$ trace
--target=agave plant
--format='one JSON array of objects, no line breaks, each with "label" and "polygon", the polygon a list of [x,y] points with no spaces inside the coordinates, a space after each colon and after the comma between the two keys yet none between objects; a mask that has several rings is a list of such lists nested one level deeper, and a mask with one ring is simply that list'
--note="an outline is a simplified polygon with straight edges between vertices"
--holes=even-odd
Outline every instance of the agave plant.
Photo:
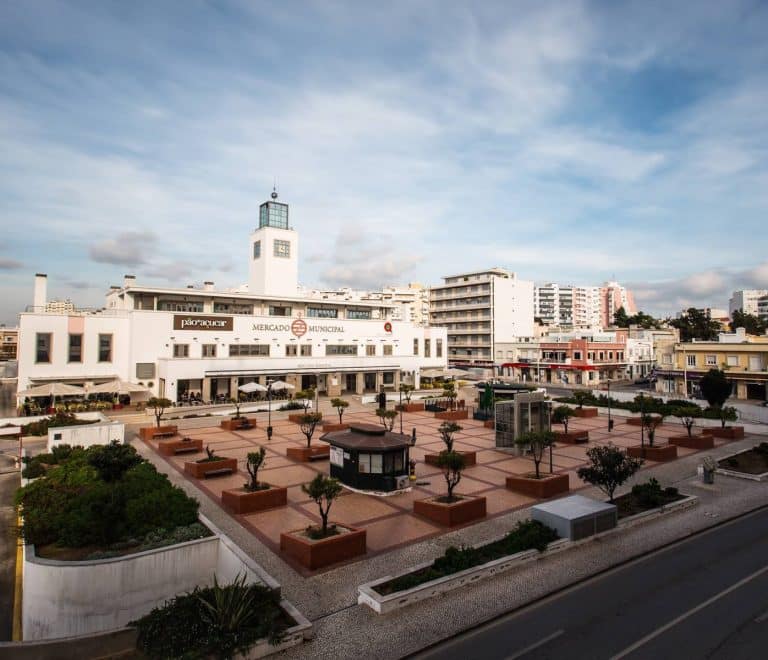
[{"label": "agave plant", "polygon": [[248,627],[253,624],[259,610],[256,606],[256,594],[246,582],[246,574],[240,574],[232,584],[223,586],[219,584],[215,575],[213,589],[207,594],[197,596],[203,609],[201,613],[203,620],[211,626],[227,632],[235,632]]}]

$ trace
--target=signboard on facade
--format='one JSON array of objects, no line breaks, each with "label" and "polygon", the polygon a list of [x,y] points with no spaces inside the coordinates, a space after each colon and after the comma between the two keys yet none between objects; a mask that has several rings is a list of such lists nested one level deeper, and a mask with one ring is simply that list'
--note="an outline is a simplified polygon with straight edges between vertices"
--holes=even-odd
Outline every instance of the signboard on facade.
[{"label": "signboard on facade", "polygon": [[173,329],[178,330],[224,331],[233,331],[233,317],[229,316],[208,316],[186,315],[174,315],[173,320]]},{"label": "signboard on facade", "polygon": [[344,453],[343,449],[339,447],[331,446],[330,449],[330,463],[339,467],[343,467],[344,463]]}]

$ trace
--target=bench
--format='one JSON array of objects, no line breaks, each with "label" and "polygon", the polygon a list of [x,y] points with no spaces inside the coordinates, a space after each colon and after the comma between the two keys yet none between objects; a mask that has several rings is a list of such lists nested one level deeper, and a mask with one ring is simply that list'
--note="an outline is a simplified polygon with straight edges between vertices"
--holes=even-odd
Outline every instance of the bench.
[{"label": "bench", "polygon": [[152,438],[163,438],[172,437],[176,435],[176,431],[166,430],[168,431],[161,431],[152,433]]},{"label": "bench", "polygon": [[205,472],[202,478],[207,478],[211,476],[215,476],[227,474],[231,474],[234,470],[230,467],[223,467],[218,469]]},{"label": "bench", "polygon": [[328,460],[330,457],[330,452],[326,453],[312,454],[309,457],[309,461],[320,460]]}]

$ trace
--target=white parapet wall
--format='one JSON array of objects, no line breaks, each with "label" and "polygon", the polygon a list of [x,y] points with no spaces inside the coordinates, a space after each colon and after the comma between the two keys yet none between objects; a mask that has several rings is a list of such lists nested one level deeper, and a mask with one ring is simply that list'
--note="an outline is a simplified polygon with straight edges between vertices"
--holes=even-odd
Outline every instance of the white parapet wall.
[{"label": "white parapet wall", "polygon": [[88,447],[96,445],[107,445],[114,440],[122,444],[125,442],[125,426],[122,422],[110,421],[101,423],[69,426],[56,427],[48,429],[47,451],[51,451],[53,447],[66,444],[72,446]]},{"label": "white parapet wall", "polygon": [[57,561],[36,557],[33,546],[24,547],[22,621],[24,640],[43,640],[102,632],[121,628],[175,596],[190,591],[197,586],[211,586],[215,575],[220,583],[230,583],[239,575],[245,573],[251,582],[258,582],[279,591],[279,584],[204,517],[200,520],[214,532],[214,536],[116,558],[86,561]]}]

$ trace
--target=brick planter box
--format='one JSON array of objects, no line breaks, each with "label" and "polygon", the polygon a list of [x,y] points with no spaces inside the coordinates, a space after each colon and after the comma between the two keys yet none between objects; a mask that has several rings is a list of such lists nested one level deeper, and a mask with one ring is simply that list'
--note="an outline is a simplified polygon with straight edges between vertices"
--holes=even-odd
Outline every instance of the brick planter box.
[{"label": "brick planter box", "polygon": [[484,428],[490,429],[494,429],[495,428],[495,424],[494,420],[485,420],[483,424]]},{"label": "brick planter box", "polygon": [[209,461],[201,463],[195,462],[184,462],[184,469],[185,473],[199,479],[204,478],[210,473],[225,469],[229,469],[232,474],[237,471],[237,460],[233,458],[222,458],[215,461]]},{"label": "brick planter box", "polygon": [[[463,456],[465,467],[475,466],[477,462],[475,451],[457,451],[457,453]],[[426,464],[437,466],[438,462],[439,453],[435,454],[427,454],[423,457]]]},{"label": "brick planter box", "polygon": [[234,431],[240,430],[245,425],[250,425],[251,428],[255,428],[257,424],[256,418],[241,418],[236,419],[234,418],[222,419],[220,423],[220,427],[225,430]]},{"label": "brick planter box", "polygon": [[413,506],[414,513],[430,520],[440,525],[449,527],[467,523],[484,518],[486,514],[486,498],[461,495],[462,499],[452,503],[443,503],[436,501],[435,497],[414,501]]},{"label": "brick planter box", "polygon": [[694,435],[690,437],[686,434],[685,435],[673,436],[668,439],[669,443],[673,445],[697,450],[710,449],[714,447],[714,437],[708,434]]},{"label": "brick planter box", "polygon": [[202,452],[203,448],[203,443],[202,439],[191,439],[187,440],[177,439],[161,440],[158,444],[158,450],[161,455],[168,456],[172,456],[180,453],[193,452]]},{"label": "brick planter box", "polygon": [[[293,423],[300,424],[301,422],[301,418],[306,414],[312,414],[311,408],[307,413],[302,412],[296,413],[289,413],[288,420]],[[322,419],[322,413],[318,413],[321,419]]]},{"label": "brick planter box", "polygon": [[440,412],[435,413],[435,417],[436,419],[452,421],[457,420],[461,420],[468,419],[468,410],[464,409],[463,410],[459,409],[461,410],[456,410]]},{"label": "brick planter box", "polygon": [[327,422],[322,424],[322,429],[324,433],[346,430],[350,428],[349,424],[343,423],[335,423]]},{"label": "brick planter box", "polygon": [[653,461],[664,462],[677,459],[677,446],[673,444],[651,446],[647,444],[645,446],[645,454],[643,457],[643,450],[640,445],[632,446],[627,448],[628,455],[635,458],[642,458]]},{"label": "brick planter box", "polygon": [[314,460],[318,460],[329,459],[330,453],[330,446],[319,446],[301,447],[290,447],[286,449],[286,456],[291,459],[304,462],[308,462]]},{"label": "brick planter box", "polygon": [[154,426],[148,427],[144,427],[140,429],[140,436],[143,440],[148,441],[156,438],[167,437],[171,437],[177,434],[179,428],[175,425],[167,425],[158,427]]},{"label": "brick planter box", "polygon": [[305,536],[303,529],[280,534],[280,548],[282,552],[296,560],[303,566],[310,569],[316,569],[366,554],[366,530],[331,522],[344,529],[343,533],[320,540],[312,540]]},{"label": "brick planter box", "polygon": [[569,478],[567,474],[543,474],[541,479],[519,475],[511,476],[506,478],[506,488],[515,492],[541,499],[552,497],[569,491]]},{"label": "brick planter box", "polygon": [[555,441],[570,444],[574,444],[589,443],[589,435],[588,431],[573,431],[569,432],[554,432]]},{"label": "brick planter box", "polygon": [[592,418],[598,416],[598,408],[574,408],[573,411],[573,416],[581,418]]},{"label": "brick planter box", "polygon": [[732,427],[727,427],[723,428],[719,427],[712,427],[706,430],[709,431],[708,435],[717,438],[731,440],[735,440],[744,438],[744,428],[740,426],[736,426]]},{"label": "brick planter box", "polygon": [[245,514],[286,505],[287,503],[287,488],[272,486],[268,489],[256,491],[248,491],[243,488],[223,490],[221,495],[222,503],[225,507],[234,513],[239,514]]},{"label": "brick planter box", "polygon": [[411,413],[416,412],[421,412],[425,410],[425,403],[410,403],[408,404],[396,405],[395,410],[403,412]]},{"label": "brick planter box", "polygon": [[[640,417],[631,417],[626,419],[626,422],[628,425],[640,427],[642,426],[642,421]],[[660,416],[653,415],[654,422],[660,420]]]}]

